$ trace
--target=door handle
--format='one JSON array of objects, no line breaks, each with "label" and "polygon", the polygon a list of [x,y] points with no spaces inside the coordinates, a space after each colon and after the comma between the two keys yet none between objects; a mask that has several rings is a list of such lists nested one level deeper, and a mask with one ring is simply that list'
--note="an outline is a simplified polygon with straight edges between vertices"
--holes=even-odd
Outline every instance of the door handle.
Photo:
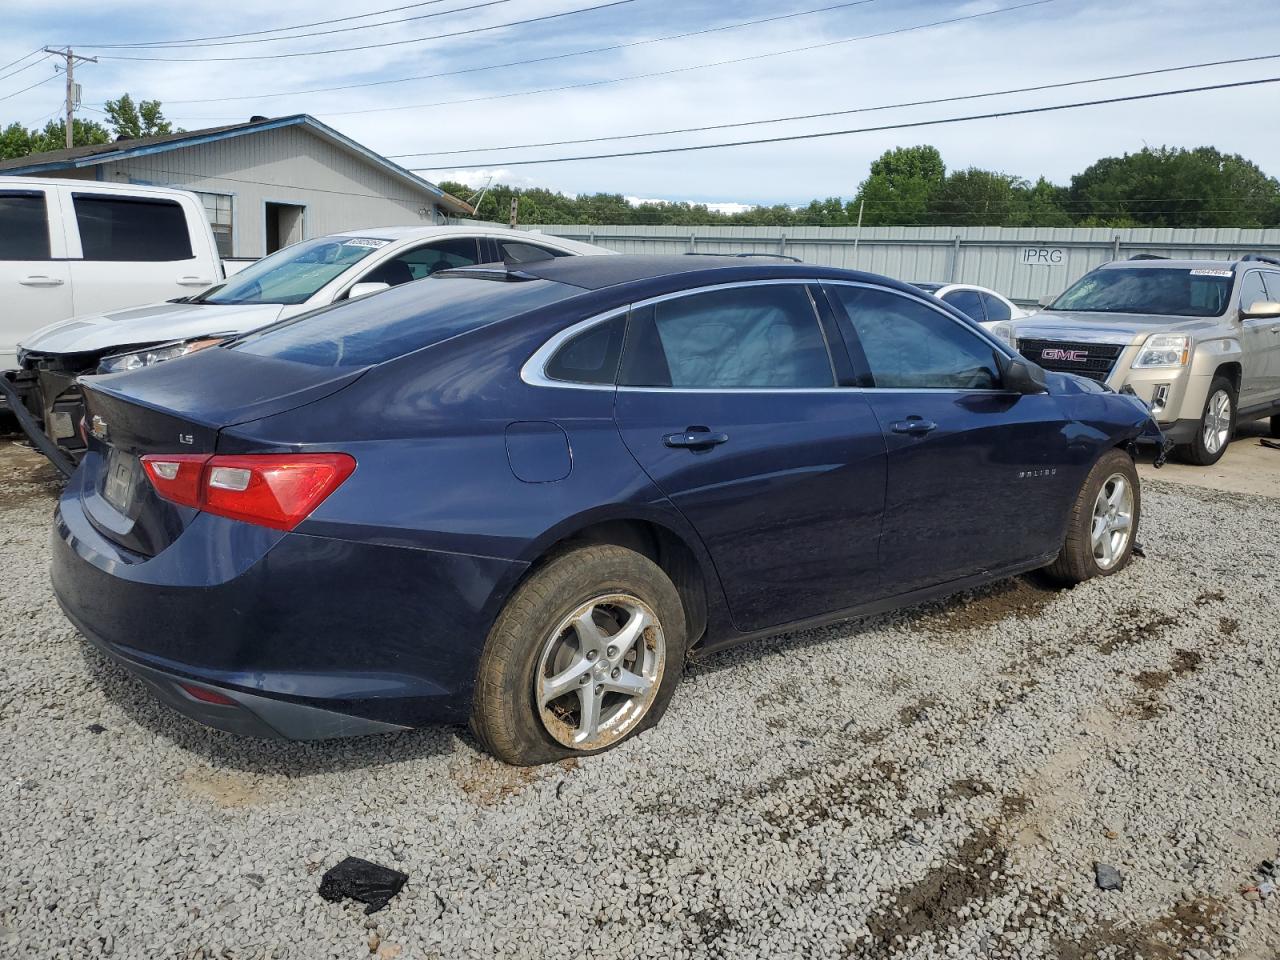
[{"label": "door handle", "polygon": [[670,434],[663,437],[663,441],[666,446],[671,448],[704,449],[727,442],[729,438],[727,434],[720,432],[713,432],[704,427],[690,427],[680,433]]},{"label": "door handle", "polygon": [[191,276],[178,277],[176,282],[180,285],[189,286],[207,286],[211,285],[211,281],[206,278]]},{"label": "door handle", "polygon": [[893,433],[917,436],[926,435],[937,428],[937,423],[917,417],[911,417],[906,420],[894,422],[890,427]]},{"label": "door handle", "polygon": [[45,287],[60,286],[65,282],[61,279],[44,275],[32,275],[20,279],[19,283],[26,286]]}]

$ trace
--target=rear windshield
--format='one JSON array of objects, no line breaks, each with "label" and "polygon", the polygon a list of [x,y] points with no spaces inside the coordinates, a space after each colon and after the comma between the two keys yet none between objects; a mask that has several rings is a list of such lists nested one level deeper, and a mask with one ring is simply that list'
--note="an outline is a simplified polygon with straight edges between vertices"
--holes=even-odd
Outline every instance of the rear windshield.
[{"label": "rear windshield", "polygon": [[1159,268],[1118,268],[1097,270],[1085,276],[1060,296],[1048,309],[1052,310],[1207,317],[1223,315],[1230,301],[1234,273],[1226,269]]},{"label": "rear windshield", "polygon": [[544,280],[518,282],[438,276],[361,299],[341,302],[265,328],[240,340],[230,348],[254,355],[332,368],[364,367],[393,359],[467,331],[542,307],[581,293],[581,289]]}]

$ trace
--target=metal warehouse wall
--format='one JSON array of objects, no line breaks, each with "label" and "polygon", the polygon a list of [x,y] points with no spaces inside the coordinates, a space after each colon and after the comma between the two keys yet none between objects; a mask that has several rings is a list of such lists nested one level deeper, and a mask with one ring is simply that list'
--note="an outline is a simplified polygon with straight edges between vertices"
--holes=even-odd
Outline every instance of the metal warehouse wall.
[{"label": "metal warehouse wall", "polygon": [[545,225],[530,227],[550,234],[594,243],[625,253],[664,254],[692,252],[715,253],[761,252],[784,253],[812,263],[866,270],[905,280],[968,282],[990,287],[1024,303],[1034,303],[1042,297],[1058,293],[1090,269],[1106,261],[1145,253],[1184,258],[1231,258],[1252,252],[1280,256],[1280,229],[1165,229],[934,227],[852,227],[783,227],[723,226],[717,227]]},{"label": "metal warehouse wall", "polygon": [[[265,203],[274,202],[305,205],[303,231],[306,239],[361,227],[429,224],[437,221],[434,197],[385,172],[368,161],[298,127],[285,127],[105,164],[82,172],[90,178],[100,168],[103,181],[150,184],[232,196],[234,257],[260,257],[265,254]],[[64,171],[49,176],[66,177]]]}]

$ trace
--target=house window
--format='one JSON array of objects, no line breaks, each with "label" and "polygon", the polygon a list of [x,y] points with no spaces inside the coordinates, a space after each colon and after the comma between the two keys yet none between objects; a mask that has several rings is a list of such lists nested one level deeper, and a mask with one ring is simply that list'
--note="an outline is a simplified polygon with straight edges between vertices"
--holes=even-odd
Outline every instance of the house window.
[{"label": "house window", "polygon": [[219,255],[224,258],[233,256],[232,241],[233,218],[232,209],[232,199],[231,195],[197,192],[197,196],[201,199],[209,222],[211,226]]}]

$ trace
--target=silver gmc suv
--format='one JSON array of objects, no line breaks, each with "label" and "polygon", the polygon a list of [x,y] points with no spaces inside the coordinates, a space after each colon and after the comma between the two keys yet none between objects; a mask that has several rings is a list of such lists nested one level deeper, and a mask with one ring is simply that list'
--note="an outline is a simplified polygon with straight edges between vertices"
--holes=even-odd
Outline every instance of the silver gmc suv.
[{"label": "silver gmc suv", "polygon": [[998,326],[993,332],[1016,345],[1023,355],[1046,369],[1079,374],[1119,390],[1129,388],[1146,402],[1180,458],[1199,465],[1211,465],[1223,455],[1237,422],[1270,416],[1272,434],[1280,437],[1280,260],[1251,255],[1237,261],[1173,260],[1146,256],[1107,263],[1085,275],[1039,314]]}]

